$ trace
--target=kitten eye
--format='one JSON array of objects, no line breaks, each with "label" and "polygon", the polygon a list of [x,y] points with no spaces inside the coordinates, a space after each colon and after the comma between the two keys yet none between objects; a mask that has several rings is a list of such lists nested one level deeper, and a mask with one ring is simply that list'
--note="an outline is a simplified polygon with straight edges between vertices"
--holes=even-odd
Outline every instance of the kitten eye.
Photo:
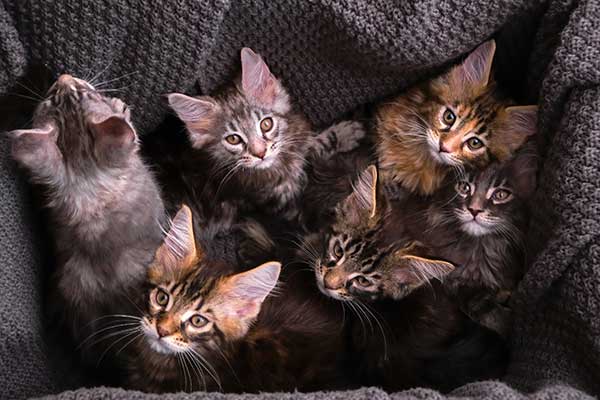
[{"label": "kitten eye", "polygon": [[343,256],[344,252],[339,242],[337,242],[335,243],[333,251],[334,251],[334,255],[338,260]]},{"label": "kitten eye", "polygon": [[443,121],[448,127],[452,127],[456,120],[456,116],[453,111],[448,108],[444,111],[444,112],[442,116]]},{"label": "kitten eye", "polygon": [[163,307],[164,307],[168,304],[169,300],[169,294],[164,291],[165,290],[159,289],[158,289],[155,296],[155,300],[157,304]]},{"label": "kitten eye", "polygon": [[462,195],[465,196],[469,195],[471,191],[471,187],[470,187],[469,183],[463,181],[458,183],[457,182],[456,188],[457,192]]},{"label": "kitten eye", "polygon": [[484,145],[483,141],[475,137],[473,137],[469,139],[468,138],[467,143],[468,147],[472,150],[476,150],[482,148]]},{"label": "kitten eye", "polygon": [[204,326],[208,323],[208,320],[202,316],[198,314],[194,314],[189,320],[192,325],[197,328],[200,328]]},{"label": "kitten eye", "polygon": [[496,201],[497,202],[503,202],[507,201],[510,197],[512,193],[509,191],[505,189],[497,189],[492,195],[492,200]]},{"label": "kitten eye", "polygon": [[353,279],[353,282],[357,285],[361,287],[367,287],[372,286],[372,282],[363,276],[358,276]]},{"label": "kitten eye", "polygon": [[265,133],[269,131],[273,128],[273,121],[271,117],[266,117],[268,118],[264,118],[260,123],[260,127],[262,132]]},{"label": "kitten eye", "polygon": [[242,141],[241,137],[240,136],[236,134],[231,134],[233,135],[227,135],[225,139],[229,144],[234,145],[240,144]]}]

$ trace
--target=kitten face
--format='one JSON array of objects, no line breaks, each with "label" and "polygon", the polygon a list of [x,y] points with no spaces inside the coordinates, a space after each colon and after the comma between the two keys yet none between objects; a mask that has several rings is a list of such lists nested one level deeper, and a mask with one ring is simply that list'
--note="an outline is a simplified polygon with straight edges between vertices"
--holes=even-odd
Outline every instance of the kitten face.
[{"label": "kitten face", "polygon": [[[527,154],[523,154],[510,161],[503,164],[494,163],[482,171],[471,171],[458,180],[445,199],[446,206],[458,222],[461,230],[472,236],[481,236],[496,233],[508,233],[514,230],[522,220],[525,201],[529,198],[535,187],[535,158]],[[446,200],[450,195],[451,201]]]},{"label": "kitten face", "polygon": [[39,170],[44,168],[57,169],[58,165],[81,172],[93,164],[111,167],[118,167],[126,164],[128,157],[136,147],[136,134],[131,124],[129,108],[121,100],[104,96],[91,85],[83,80],[67,75],[61,75],[48,92],[46,100],[40,103],[34,114],[32,128],[13,132],[15,139],[13,147],[13,155],[16,160],[33,170]]},{"label": "kitten face", "polygon": [[187,126],[192,147],[206,149],[216,161],[235,169],[257,170],[276,169],[283,160],[282,155],[297,154],[302,147],[298,136],[306,136],[308,132],[307,126],[299,129],[292,120],[296,116],[290,115],[291,107],[289,96],[279,81],[273,76],[260,56],[245,47],[241,53],[242,73],[241,82],[220,96],[212,97],[205,96],[197,98],[190,97],[180,94],[169,94],[169,103]]},{"label": "kitten face", "polygon": [[431,279],[440,279],[455,268],[450,264],[439,260],[432,260],[421,256],[426,252],[419,243],[408,240],[398,243],[387,243],[385,239],[384,226],[387,205],[381,193],[379,197],[376,189],[377,173],[375,167],[371,167],[361,175],[355,187],[355,191],[336,208],[336,221],[323,239],[324,247],[321,257],[314,261],[314,269],[318,287],[327,296],[343,301],[365,300],[372,301],[384,298],[401,299],[426,282]]},{"label": "kitten face", "polygon": [[209,358],[213,352],[243,337],[257,317],[262,303],[276,285],[280,270],[280,264],[276,262],[267,263],[247,272],[223,277],[218,275],[219,267],[204,261],[201,250],[196,247],[192,227],[191,212],[185,205],[174,219],[172,227],[163,244],[157,251],[154,263],[150,266],[148,278],[150,286],[147,295],[147,314],[142,318],[141,326],[146,342],[153,351],[167,355],[174,355],[178,353],[196,352]]}]

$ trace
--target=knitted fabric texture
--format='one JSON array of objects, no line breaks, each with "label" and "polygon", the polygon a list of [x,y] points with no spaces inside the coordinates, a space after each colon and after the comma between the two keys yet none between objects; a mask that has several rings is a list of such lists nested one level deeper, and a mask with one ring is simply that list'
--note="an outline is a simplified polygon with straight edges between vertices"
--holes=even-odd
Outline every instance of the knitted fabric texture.
[{"label": "knitted fabric texture", "polygon": [[[495,36],[498,46],[495,72],[500,84],[522,103],[540,103],[539,128],[545,151],[527,247],[529,266],[515,298],[516,320],[511,339],[511,362],[503,383],[479,381],[453,391],[451,398],[568,399],[600,395],[600,215],[600,55],[600,5],[598,0],[509,0],[501,2],[482,0],[420,0],[408,2],[323,0],[175,1],[168,0],[67,2],[0,0],[0,92],[14,92],[17,78],[34,65],[43,65],[56,74],[64,72],[87,78],[97,75],[134,107],[135,124],[143,134],[155,128],[168,112],[160,96],[168,92],[209,93],[230,80],[239,67],[239,49],[246,45],[262,55],[315,126],[323,126],[363,104],[383,99],[452,63],[486,39]],[[42,225],[24,178],[10,159],[8,141],[0,135],[0,289],[0,385],[5,398],[24,398],[48,395],[52,398],[152,399],[156,396],[112,388],[77,389],[76,372],[65,366],[43,329],[44,242]],[[371,387],[349,392],[242,395],[172,394],[164,398],[223,399],[444,399],[443,395],[423,388],[390,395]]]}]

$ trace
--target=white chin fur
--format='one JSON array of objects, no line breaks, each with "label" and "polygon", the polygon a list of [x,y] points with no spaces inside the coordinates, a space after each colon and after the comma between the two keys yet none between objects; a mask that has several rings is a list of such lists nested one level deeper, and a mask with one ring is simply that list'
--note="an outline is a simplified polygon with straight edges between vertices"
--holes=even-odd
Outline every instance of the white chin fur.
[{"label": "white chin fur", "polygon": [[147,323],[142,323],[142,328],[146,339],[152,350],[162,354],[173,354],[183,352],[187,351],[180,346],[173,343],[167,338],[160,338],[153,327],[149,326]]},{"label": "white chin fur", "polygon": [[490,228],[487,227],[474,220],[472,220],[468,222],[463,222],[461,226],[461,229],[467,233],[473,236],[482,236],[487,234],[491,232]]}]

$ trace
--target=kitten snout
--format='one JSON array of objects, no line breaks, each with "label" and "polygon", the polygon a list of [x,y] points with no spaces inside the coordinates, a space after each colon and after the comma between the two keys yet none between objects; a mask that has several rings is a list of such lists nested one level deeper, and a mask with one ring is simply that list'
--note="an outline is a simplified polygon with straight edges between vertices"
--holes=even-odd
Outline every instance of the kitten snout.
[{"label": "kitten snout", "polygon": [[346,278],[343,273],[335,269],[331,269],[325,273],[324,278],[324,284],[325,288],[332,290],[338,290],[344,287],[346,280]]}]

